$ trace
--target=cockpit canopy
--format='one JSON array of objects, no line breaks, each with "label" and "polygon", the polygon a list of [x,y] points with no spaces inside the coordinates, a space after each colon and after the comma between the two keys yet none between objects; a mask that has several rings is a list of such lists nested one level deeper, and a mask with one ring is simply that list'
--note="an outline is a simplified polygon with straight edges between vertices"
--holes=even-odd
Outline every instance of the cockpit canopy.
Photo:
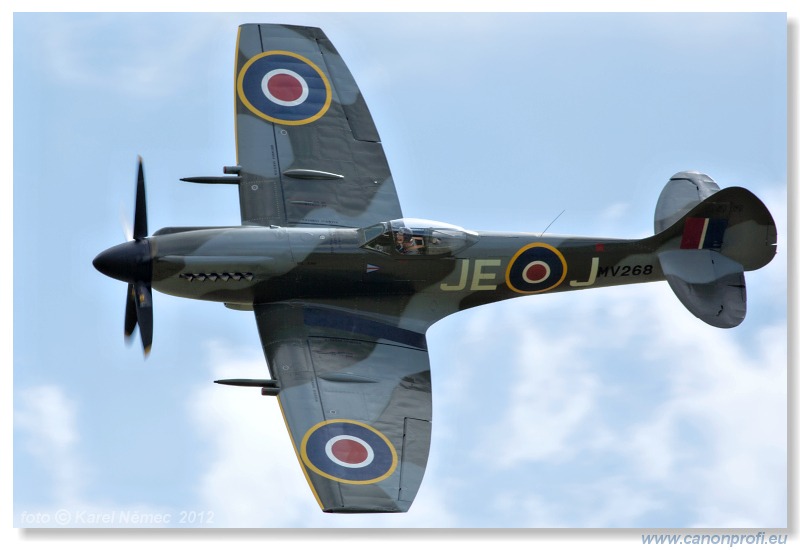
[{"label": "cockpit canopy", "polygon": [[435,256],[453,254],[474,244],[478,239],[477,234],[467,231],[460,227],[435,221],[407,218],[403,218],[370,226],[362,230],[365,242],[363,247],[386,254],[413,256]]}]

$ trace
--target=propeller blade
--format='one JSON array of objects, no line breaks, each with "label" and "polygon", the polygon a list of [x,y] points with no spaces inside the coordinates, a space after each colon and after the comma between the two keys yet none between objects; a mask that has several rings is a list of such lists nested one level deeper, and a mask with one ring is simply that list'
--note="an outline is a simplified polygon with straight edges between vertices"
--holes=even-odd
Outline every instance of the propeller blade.
[{"label": "propeller blade", "polygon": [[134,239],[139,240],[147,237],[148,233],[147,215],[143,166],[143,162],[141,157],[138,158],[138,170],[134,227],[133,235]]},{"label": "propeller blade", "polygon": [[145,355],[149,354],[152,345],[153,333],[153,325],[152,294],[150,284],[142,281],[138,281],[134,283],[135,297],[135,308],[141,337]]},{"label": "propeller blade", "polygon": [[152,288],[153,252],[148,234],[144,176],[142,158],[139,156],[133,232],[133,239],[107,249],[96,256],[93,261],[94,267],[104,275],[127,283],[127,289],[124,324],[124,336],[129,342],[138,324],[145,357],[150,353],[153,336]]},{"label": "propeller blade", "polygon": [[128,284],[128,289],[126,303],[124,332],[126,340],[130,340],[137,323],[136,299],[136,295],[133,284]]}]

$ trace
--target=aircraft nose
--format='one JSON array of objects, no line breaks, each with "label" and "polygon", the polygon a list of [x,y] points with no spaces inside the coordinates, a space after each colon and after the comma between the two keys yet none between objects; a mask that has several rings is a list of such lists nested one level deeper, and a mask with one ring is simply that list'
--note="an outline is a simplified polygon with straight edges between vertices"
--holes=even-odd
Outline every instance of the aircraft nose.
[{"label": "aircraft nose", "polygon": [[150,245],[147,240],[136,240],[117,245],[102,252],[93,260],[93,265],[98,271],[107,276],[118,280],[130,283],[138,281],[149,281],[152,277],[152,264],[150,252]]}]

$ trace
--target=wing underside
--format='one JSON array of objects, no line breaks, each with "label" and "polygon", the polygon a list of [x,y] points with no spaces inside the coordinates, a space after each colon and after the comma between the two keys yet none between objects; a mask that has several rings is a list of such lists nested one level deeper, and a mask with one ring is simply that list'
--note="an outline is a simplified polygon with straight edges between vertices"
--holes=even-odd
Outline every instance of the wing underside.
[{"label": "wing underside", "polygon": [[300,464],[320,507],[327,512],[403,512],[408,510],[422,481],[430,445],[431,417],[431,380],[425,336],[361,314],[307,303],[280,303],[255,306],[258,329],[270,371],[280,386],[279,402]]},{"label": "wing underside", "polygon": [[402,217],[397,194],[375,125],[354,79],[334,47],[319,28],[249,24],[239,27],[235,79],[236,127],[240,206],[242,223],[248,225],[364,227],[378,222]]}]

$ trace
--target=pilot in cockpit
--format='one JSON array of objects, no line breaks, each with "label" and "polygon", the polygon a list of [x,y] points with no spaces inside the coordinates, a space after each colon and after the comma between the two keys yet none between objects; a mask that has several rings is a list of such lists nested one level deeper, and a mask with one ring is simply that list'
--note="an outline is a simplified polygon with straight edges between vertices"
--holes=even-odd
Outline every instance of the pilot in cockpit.
[{"label": "pilot in cockpit", "polygon": [[424,253],[424,240],[420,237],[414,237],[409,228],[404,228],[395,232],[395,250],[401,254],[412,255]]}]

